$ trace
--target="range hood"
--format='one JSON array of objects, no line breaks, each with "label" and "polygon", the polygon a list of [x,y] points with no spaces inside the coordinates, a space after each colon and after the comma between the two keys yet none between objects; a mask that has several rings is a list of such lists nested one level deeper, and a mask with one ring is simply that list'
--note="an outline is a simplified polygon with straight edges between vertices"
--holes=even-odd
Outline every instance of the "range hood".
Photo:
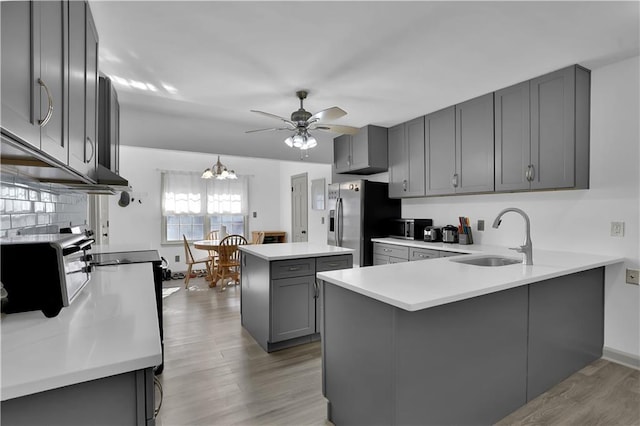
[{"label": "range hood", "polygon": [[0,157],[0,164],[2,168],[2,172],[25,177],[44,183],[55,183],[78,192],[83,192],[97,194],[108,194],[112,195],[124,190],[131,191],[128,181],[98,163],[95,175],[90,178],[80,174],[66,165],[38,150],[15,140],[3,129],[1,138]]}]

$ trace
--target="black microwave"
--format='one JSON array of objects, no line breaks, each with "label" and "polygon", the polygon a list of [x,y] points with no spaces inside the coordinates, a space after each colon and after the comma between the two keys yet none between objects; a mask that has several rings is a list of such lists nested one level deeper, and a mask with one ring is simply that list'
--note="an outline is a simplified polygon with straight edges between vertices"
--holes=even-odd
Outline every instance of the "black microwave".
[{"label": "black microwave", "polygon": [[397,238],[415,240],[424,240],[424,229],[433,225],[433,219],[394,219],[391,225],[392,226],[390,237]]}]

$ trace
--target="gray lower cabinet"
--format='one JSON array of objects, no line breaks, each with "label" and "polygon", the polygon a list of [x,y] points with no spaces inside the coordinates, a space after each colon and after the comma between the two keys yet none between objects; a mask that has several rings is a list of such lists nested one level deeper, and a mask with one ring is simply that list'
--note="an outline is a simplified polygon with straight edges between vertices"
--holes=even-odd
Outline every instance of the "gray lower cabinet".
[{"label": "gray lower cabinet", "polygon": [[388,167],[387,152],[387,129],[382,127],[371,125],[360,128],[357,134],[351,135],[342,135],[334,139],[334,169],[336,173],[363,174],[372,174],[387,171]]},{"label": "gray lower cabinet", "polygon": [[320,338],[320,293],[315,276],[316,272],[350,268],[353,264],[353,255],[336,255],[269,261],[247,253],[242,253],[241,319],[243,327],[249,332],[265,351],[269,352],[313,341]]},{"label": "gray lower cabinet", "polygon": [[374,260],[373,265],[379,265],[431,259],[442,257],[456,256],[463,253],[414,247],[376,242],[374,242]]},{"label": "gray lower cabinet", "polygon": [[496,191],[534,190],[568,188],[585,189],[589,187],[589,125],[590,103],[590,71],[576,65],[562,69],[528,81],[495,92],[495,152],[496,166],[495,175]]},{"label": "gray lower cabinet", "polygon": [[437,425],[450,424],[493,424],[573,373],[601,357],[603,340],[603,267],[413,312],[406,311],[329,283],[323,282],[323,392],[328,401],[328,419],[335,424]]},{"label": "gray lower cabinet", "polygon": [[80,426],[93,424],[151,426],[155,424],[154,379],[153,368],[148,368],[63,387],[4,401],[0,404],[3,424],[22,425],[34,425],[38,424]]},{"label": "gray lower cabinet", "polygon": [[425,195],[425,164],[424,160],[425,146],[425,117],[419,117],[415,119],[388,129],[389,188],[389,198],[420,197]]}]

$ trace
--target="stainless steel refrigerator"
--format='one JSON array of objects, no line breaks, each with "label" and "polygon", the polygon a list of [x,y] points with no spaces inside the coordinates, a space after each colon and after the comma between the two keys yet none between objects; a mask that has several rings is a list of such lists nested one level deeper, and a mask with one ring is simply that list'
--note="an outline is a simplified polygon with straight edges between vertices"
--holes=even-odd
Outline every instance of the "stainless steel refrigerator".
[{"label": "stainless steel refrigerator", "polygon": [[388,183],[376,182],[364,180],[345,182],[328,185],[328,244],[343,247],[354,249],[354,264],[361,266],[369,266],[373,264],[373,247],[372,238],[389,236],[390,226],[393,220],[401,217],[401,203],[399,199],[389,199],[388,194]]}]

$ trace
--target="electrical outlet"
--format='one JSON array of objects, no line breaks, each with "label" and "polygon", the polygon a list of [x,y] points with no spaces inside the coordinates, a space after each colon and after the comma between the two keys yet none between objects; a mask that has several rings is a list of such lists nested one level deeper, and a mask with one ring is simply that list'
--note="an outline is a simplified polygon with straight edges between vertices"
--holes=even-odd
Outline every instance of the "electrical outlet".
[{"label": "electrical outlet", "polygon": [[175,262],[180,262],[180,255],[175,255]]},{"label": "electrical outlet", "polygon": [[626,269],[626,283],[631,284],[639,285],[639,281],[640,271],[638,270],[630,269]]},{"label": "electrical outlet", "polygon": [[324,224],[325,223],[325,219],[323,215],[321,218],[321,224]]},{"label": "electrical outlet", "polygon": [[484,220],[478,220],[477,223],[477,230],[480,231],[484,231],[485,227],[485,223]]},{"label": "electrical outlet", "polygon": [[624,237],[624,225],[625,223],[621,221],[612,221],[611,224],[610,235],[613,237]]}]

